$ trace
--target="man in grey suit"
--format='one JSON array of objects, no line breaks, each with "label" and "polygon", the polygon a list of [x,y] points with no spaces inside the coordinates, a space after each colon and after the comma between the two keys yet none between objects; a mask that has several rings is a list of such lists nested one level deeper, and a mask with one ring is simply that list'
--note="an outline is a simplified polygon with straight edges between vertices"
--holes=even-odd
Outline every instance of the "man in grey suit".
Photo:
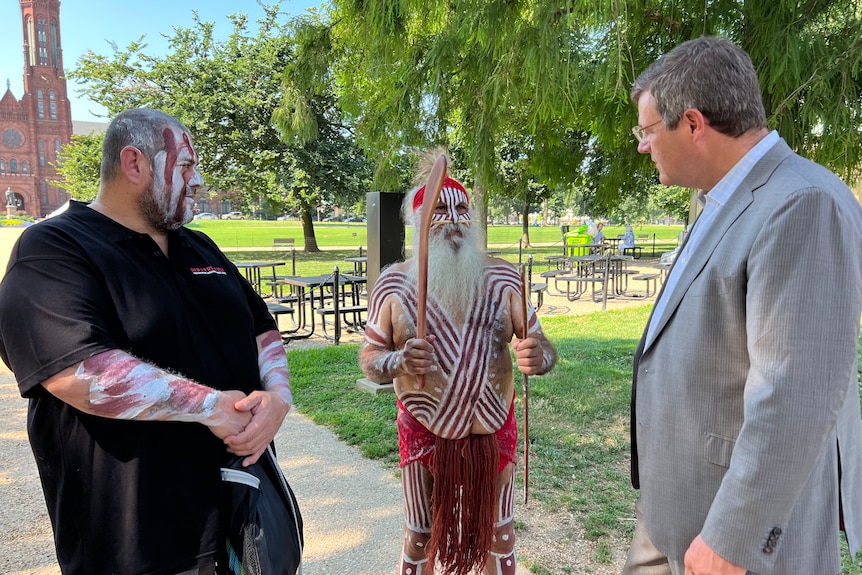
[{"label": "man in grey suit", "polygon": [[699,188],[703,210],[666,281],[635,356],[632,401],[632,481],[640,491],[636,529],[624,574],[832,574],[840,572],[839,529],[843,525],[852,553],[859,549],[862,536],[862,427],[856,354],[862,309],[862,209],[848,188],[830,171],[793,153],[776,132],[768,132],[757,76],[749,56],[726,38],[704,37],[681,44],[654,63],[636,80],[630,96],[638,108],[639,125],[633,129],[641,153],[650,153],[663,184]]}]

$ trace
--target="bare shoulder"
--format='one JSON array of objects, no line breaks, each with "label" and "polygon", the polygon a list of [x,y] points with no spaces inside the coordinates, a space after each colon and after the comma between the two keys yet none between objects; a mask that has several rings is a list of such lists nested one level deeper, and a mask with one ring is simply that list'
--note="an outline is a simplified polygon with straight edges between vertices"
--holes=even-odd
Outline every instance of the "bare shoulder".
[{"label": "bare shoulder", "polygon": [[388,266],[384,269],[384,273],[405,273],[409,270],[411,259],[406,261],[402,261],[396,262]]},{"label": "bare shoulder", "polygon": [[488,256],[488,261],[487,266],[492,267],[507,267],[512,269],[516,269],[514,265],[506,260],[498,257],[492,256]]}]

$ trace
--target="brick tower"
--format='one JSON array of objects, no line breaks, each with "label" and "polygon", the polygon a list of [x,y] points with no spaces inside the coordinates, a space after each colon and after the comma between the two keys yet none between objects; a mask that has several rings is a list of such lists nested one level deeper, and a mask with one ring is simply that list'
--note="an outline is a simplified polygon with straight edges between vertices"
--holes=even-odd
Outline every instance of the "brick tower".
[{"label": "brick tower", "polygon": [[57,152],[71,140],[72,122],[62,58],[59,0],[20,0],[23,32],[24,94],[19,102],[12,93],[7,79],[6,92],[0,100],[0,192],[7,191],[0,199],[6,201],[5,208],[7,214],[18,211],[36,217],[44,216],[62,205],[67,199],[65,191],[50,184],[49,180],[56,179],[56,170],[50,165],[57,162]]}]

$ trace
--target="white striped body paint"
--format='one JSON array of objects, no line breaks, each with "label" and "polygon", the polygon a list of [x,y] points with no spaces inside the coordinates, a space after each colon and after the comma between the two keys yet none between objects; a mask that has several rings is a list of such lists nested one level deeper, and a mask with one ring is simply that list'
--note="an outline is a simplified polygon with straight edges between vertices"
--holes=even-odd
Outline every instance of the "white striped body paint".
[{"label": "white striped body paint", "polygon": [[75,372],[75,378],[89,382],[87,405],[92,414],[119,419],[191,421],[203,422],[212,416],[219,392],[185,378],[170,373],[120,350],[114,350],[99,354],[81,362]]},{"label": "white striped body paint", "polygon": [[[508,345],[515,333],[510,309],[520,309],[512,304],[520,302],[521,278],[509,264],[491,263],[482,270],[482,297],[477,298],[469,305],[463,318],[457,318],[439,305],[429,293],[427,315],[428,333],[437,336],[434,343],[436,371],[426,375],[426,386],[419,390],[414,377],[407,375],[395,377],[395,390],[405,409],[434,434],[448,438],[462,438],[473,432],[490,433],[500,429],[506,420],[514,391],[513,368]],[[413,277],[402,269],[393,267],[381,274],[372,294],[366,331],[366,345],[391,352],[378,354],[373,368],[380,371],[380,377],[391,376],[400,358],[391,346],[401,350],[407,339],[415,336],[416,314],[416,292]],[[533,309],[528,307],[529,334],[541,333],[541,328]],[[391,316],[385,327],[381,325],[381,315],[385,310]]]},{"label": "white striped body paint", "polygon": [[517,567],[516,555],[514,551],[509,554],[503,555],[492,552],[489,555],[489,559],[487,563],[484,572],[490,575],[515,575]]},{"label": "white striped body paint", "polygon": [[267,391],[279,393],[289,404],[293,405],[293,400],[290,382],[290,373],[284,346],[279,333],[275,330],[265,333],[258,337],[259,354],[258,359],[262,388]]},{"label": "white striped body paint", "polygon": [[[430,472],[418,461],[402,467],[402,482],[404,493],[405,532],[401,574],[410,573],[421,574],[425,560],[425,545],[430,535],[432,518],[431,511],[432,480]],[[514,548],[514,464],[509,464],[500,475],[497,485],[498,491],[498,501],[495,539],[483,571],[483,575],[514,575],[516,571],[516,556]]]}]

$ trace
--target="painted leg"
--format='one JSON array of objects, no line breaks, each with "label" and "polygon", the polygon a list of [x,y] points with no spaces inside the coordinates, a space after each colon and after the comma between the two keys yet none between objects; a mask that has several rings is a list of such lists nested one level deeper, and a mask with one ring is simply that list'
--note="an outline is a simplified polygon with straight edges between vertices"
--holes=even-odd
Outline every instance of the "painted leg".
[{"label": "painted leg", "polygon": [[427,555],[427,543],[430,537],[431,527],[431,496],[433,479],[431,473],[417,462],[402,467],[402,483],[404,495],[405,533],[402,555],[399,570],[399,575],[433,575],[433,565],[428,564]]},{"label": "painted leg", "polygon": [[514,464],[509,463],[498,476],[498,519],[495,526],[496,530],[494,540],[483,570],[483,575],[515,575],[517,567],[515,549],[514,520]]}]

